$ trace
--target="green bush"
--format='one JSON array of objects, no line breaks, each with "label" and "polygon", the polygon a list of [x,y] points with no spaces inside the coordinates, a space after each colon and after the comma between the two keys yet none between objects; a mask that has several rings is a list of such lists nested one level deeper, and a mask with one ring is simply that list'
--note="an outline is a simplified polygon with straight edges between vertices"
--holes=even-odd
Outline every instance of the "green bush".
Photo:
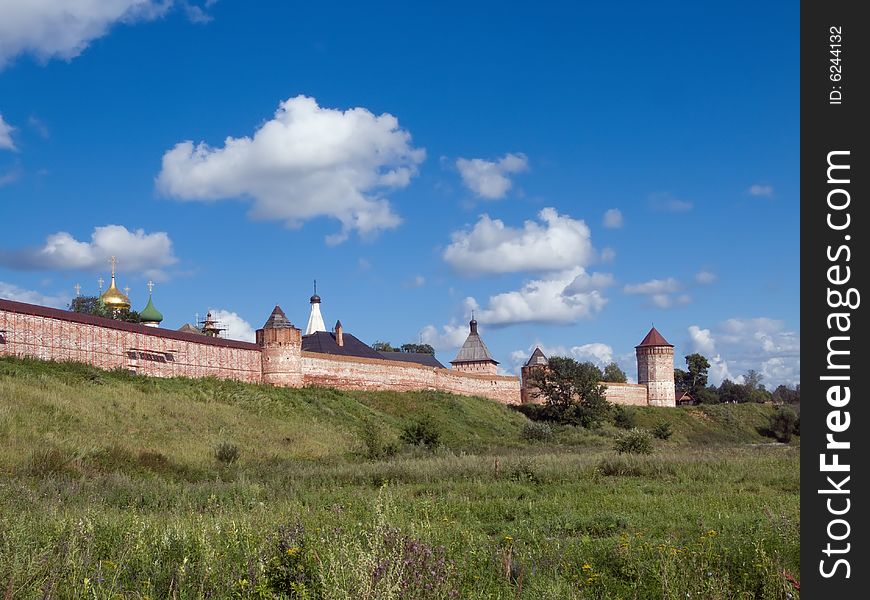
[{"label": "green bush", "polygon": [[655,425],[651,431],[653,435],[657,438],[662,440],[666,440],[670,438],[673,433],[670,421],[664,420],[659,422]]},{"label": "green bush", "polygon": [[367,419],[364,423],[361,434],[361,436],[364,446],[364,455],[370,460],[378,460],[391,457],[397,454],[398,450],[398,446],[394,440],[387,439],[387,435],[382,428],[377,422]]},{"label": "green bush", "polygon": [[424,446],[430,449],[434,449],[438,446],[440,438],[440,432],[434,424],[429,419],[418,419],[406,425],[403,429],[401,436],[402,441],[414,446]]},{"label": "green bush", "polygon": [[240,451],[237,445],[226,441],[223,441],[216,446],[214,450],[215,458],[220,462],[226,464],[231,464],[236,462],[240,456]]},{"label": "green bush", "polygon": [[772,435],[779,441],[785,443],[789,442],[794,434],[799,431],[798,426],[799,421],[795,412],[789,407],[785,406],[781,406],[770,417],[769,429]]},{"label": "green bush", "polygon": [[652,436],[648,431],[634,427],[633,429],[621,435],[614,443],[614,449],[621,454],[625,453],[632,454],[651,454],[653,450]]},{"label": "green bush", "polygon": [[616,427],[627,430],[635,427],[635,415],[633,411],[624,407],[625,406],[615,405],[613,409],[613,422]]},{"label": "green bush", "polygon": [[549,424],[542,422],[528,422],[523,425],[521,432],[521,437],[525,440],[531,442],[543,442],[551,440],[553,436],[553,431]]}]

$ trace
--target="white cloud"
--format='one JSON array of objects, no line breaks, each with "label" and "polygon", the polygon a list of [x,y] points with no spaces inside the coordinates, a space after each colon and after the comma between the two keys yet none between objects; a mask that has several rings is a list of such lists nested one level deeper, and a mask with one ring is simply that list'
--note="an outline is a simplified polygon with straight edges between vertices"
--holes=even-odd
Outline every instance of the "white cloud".
[{"label": "white cloud", "polygon": [[252,137],[226,138],[223,147],[213,148],[204,143],[182,142],[164,154],[156,185],[164,194],[183,200],[211,201],[248,197],[254,201],[250,213],[254,219],[282,220],[290,227],[297,227],[308,220],[319,217],[331,217],[341,221],[341,232],[327,237],[327,243],[341,243],[353,230],[365,236],[398,226],[401,221],[381,194],[388,190],[407,186],[425,156],[425,150],[412,148],[410,133],[400,128],[395,116],[386,113],[376,116],[362,107],[344,111],[320,107],[313,98],[298,96],[281,103],[273,118],[257,129]]},{"label": "white cloud", "polygon": [[624,223],[623,215],[619,209],[614,208],[608,210],[604,213],[603,224],[605,228],[621,228]]},{"label": "white cloud", "polygon": [[36,291],[23,289],[16,285],[6,282],[0,281],[0,298],[15,301],[57,308],[66,309],[72,297],[68,295],[46,295]]},{"label": "white cloud", "polygon": [[214,319],[218,322],[218,326],[227,330],[221,336],[230,339],[252,342],[255,341],[255,331],[251,324],[234,312],[222,309],[210,309],[209,311]]},{"label": "white cloud", "polygon": [[538,214],[541,224],[527,219],[522,228],[507,227],[500,219],[492,219],[486,214],[482,215],[472,229],[454,232],[451,236],[452,242],[443,253],[443,259],[456,270],[466,275],[495,274],[525,271],[542,272],[568,269],[585,266],[594,259],[595,253],[591,241],[589,228],[583,220],[577,220],[560,214],[553,208],[545,208]]},{"label": "white cloud", "polygon": [[601,252],[601,261],[604,263],[610,263],[614,261],[616,256],[616,251],[609,247],[604,247]]},{"label": "white cloud", "polygon": [[570,296],[577,294],[597,290],[601,290],[611,286],[615,283],[613,275],[609,273],[597,272],[589,274],[584,271],[575,277],[573,281],[567,285],[562,294]]},{"label": "white cloud", "polygon": [[782,383],[793,385],[800,382],[800,342],[798,333],[787,329],[782,321],[764,317],[747,319],[733,318],[720,323],[712,330],[693,325],[688,328],[690,349],[706,356],[711,363],[710,382],[718,386],[724,378],[742,382],[742,374],[752,368],[762,374],[764,383],[771,389]]},{"label": "white cloud", "polygon": [[691,297],[686,294],[681,294],[675,298],[671,295],[679,291],[682,287],[679,281],[672,277],[665,279],[653,279],[642,283],[625,285],[623,289],[624,293],[632,295],[643,295],[647,297],[651,305],[663,309],[670,308],[676,305],[684,305],[691,302]]},{"label": "white cloud", "polygon": [[665,279],[653,279],[643,283],[635,284],[628,284],[624,286],[624,292],[628,294],[638,294],[647,295],[672,293],[678,291],[681,287],[678,281],[672,277]]},{"label": "white cloud", "polygon": [[774,193],[773,186],[769,185],[754,184],[750,187],[748,191],[750,195],[762,197],[773,197]]},{"label": "white cloud", "polygon": [[611,346],[603,343],[590,343],[571,348],[571,355],[579,361],[590,361],[601,367],[603,367],[613,361],[614,352]]},{"label": "white cloud", "polygon": [[0,174],[0,187],[7,185],[16,181],[20,178],[21,174],[21,170],[19,167],[15,167],[5,173]]},{"label": "white cloud", "polygon": [[[519,323],[570,323],[582,318],[590,317],[602,310],[608,300],[597,289],[584,291],[568,290],[569,286],[584,272],[582,268],[578,267],[571,270],[554,274],[546,278],[526,282],[519,290],[501,293],[489,297],[487,305],[475,314],[480,322],[492,325],[502,326]],[[474,298],[468,301],[476,304]]]},{"label": "white cloud", "polygon": [[11,136],[12,133],[15,129],[4,120],[2,114],[0,114],[0,150],[17,150]]},{"label": "white cloud", "polygon": [[650,206],[653,210],[665,212],[685,212],[690,211],[693,207],[693,202],[679,199],[668,193],[655,193],[650,195]]},{"label": "white cloud", "polygon": [[431,345],[437,351],[449,351],[458,349],[465,341],[469,333],[469,329],[467,325],[458,325],[452,323],[441,327],[440,331],[433,325],[427,325],[420,332],[423,343]]},{"label": "white cloud", "polygon": [[494,161],[476,158],[472,159],[458,158],[456,164],[464,185],[478,196],[487,199],[498,199],[503,198],[512,185],[509,175],[528,170],[528,159],[523,153],[509,153],[501,158]]},{"label": "white cloud", "polygon": [[166,232],[145,233],[142,229],[131,231],[120,225],[105,225],[94,229],[89,242],[76,240],[70,233],[61,231],[48,236],[44,245],[39,248],[0,252],[0,263],[14,269],[27,270],[55,269],[62,270],[109,270],[109,256],[117,256],[119,273],[138,273],[157,279],[166,279],[163,269],[177,262],[172,249],[172,242]]},{"label": "white cloud", "polygon": [[519,373],[521,368],[528,360],[535,348],[539,347],[546,357],[558,356],[569,357],[581,362],[591,362],[602,369],[612,362],[616,362],[627,374],[636,370],[634,352],[623,355],[616,355],[612,347],[606,343],[595,342],[577,346],[567,347],[559,345],[553,346],[536,341],[524,350],[516,350],[510,353],[509,360],[512,367],[511,372]]},{"label": "white cloud", "polygon": [[713,272],[706,270],[700,270],[695,276],[696,282],[702,285],[708,285],[716,281],[717,277]]},{"label": "white cloud", "polygon": [[106,34],[111,26],[119,22],[130,23],[157,18],[165,14],[172,4],[171,0],[4,0],[0,5],[0,70],[19,54],[32,54],[38,61],[45,62],[55,57],[68,60],[76,57],[94,40]]},{"label": "white cloud", "polygon": [[422,287],[426,282],[426,278],[421,275],[417,275],[411,280],[410,285],[411,287],[416,288]]}]

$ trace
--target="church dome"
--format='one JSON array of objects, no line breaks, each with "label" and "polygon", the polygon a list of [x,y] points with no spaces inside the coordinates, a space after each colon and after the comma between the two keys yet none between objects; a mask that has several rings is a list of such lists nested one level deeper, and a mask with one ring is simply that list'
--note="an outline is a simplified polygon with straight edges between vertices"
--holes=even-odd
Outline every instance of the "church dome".
[{"label": "church dome", "polygon": [[310,297],[310,303],[313,304],[317,303],[321,303],[321,298],[316,294],[315,294]]},{"label": "church dome", "polygon": [[129,298],[116,287],[114,275],[113,274],[111,281],[110,286],[100,297],[100,299],[107,307],[115,309],[129,309],[131,305]]},{"label": "church dome", "polygon": [[142,322],[159,323],[163,321],[163,315],[154,307],[151,296],[149,294],[149,299],[146,306],[140,313],[140,319]]}]

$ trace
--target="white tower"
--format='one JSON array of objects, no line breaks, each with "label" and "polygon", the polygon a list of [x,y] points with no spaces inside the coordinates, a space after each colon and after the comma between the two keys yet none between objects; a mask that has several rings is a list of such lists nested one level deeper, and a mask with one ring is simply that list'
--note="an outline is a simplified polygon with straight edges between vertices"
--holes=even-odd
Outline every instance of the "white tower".
[{"label": "white tower", "polygon": [[305,333],[306,336],[319,331],[327,331],[321,314],[320,307],[321,300],[316,291],[316,279],[314,282],[314,295],[311,296],[310,301],[311,309],[307,327]]}]

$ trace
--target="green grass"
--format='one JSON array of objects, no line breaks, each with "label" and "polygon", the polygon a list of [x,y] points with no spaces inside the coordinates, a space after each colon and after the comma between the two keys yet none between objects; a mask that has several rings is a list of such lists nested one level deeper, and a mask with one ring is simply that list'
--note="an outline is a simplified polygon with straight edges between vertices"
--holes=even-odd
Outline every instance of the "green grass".
[{"label": "green grass", "polygon": [[[101,371],[80,365],[0,358],[0,593],[16,598],[608,598],[784,598],[799,596],[783,573],[799,573],[799,447],[765,444],[759,433],[772,409],[765,406],[725,406],[636,410],[637,425],[646,428],[667,417],[675,434],[667,441],[656,440],[653,456],[616,455],[611,446],[619,430],[608,426],[596,431],[555,427],[552,442],[525,442],[521,434],[526,417],[488,400],[437,393],[355,393],[313,388],[292,390],[208,380],[159,380]],[[374,422],[380,434],[397,442],[404,426],[422,416],[439,427],[443,446],[433,452],[406,446],[388,460],[366,460],[363,430]],[[215,459],[215,447],[224,442],[238,446],[239,459],[227,465]]]}]

